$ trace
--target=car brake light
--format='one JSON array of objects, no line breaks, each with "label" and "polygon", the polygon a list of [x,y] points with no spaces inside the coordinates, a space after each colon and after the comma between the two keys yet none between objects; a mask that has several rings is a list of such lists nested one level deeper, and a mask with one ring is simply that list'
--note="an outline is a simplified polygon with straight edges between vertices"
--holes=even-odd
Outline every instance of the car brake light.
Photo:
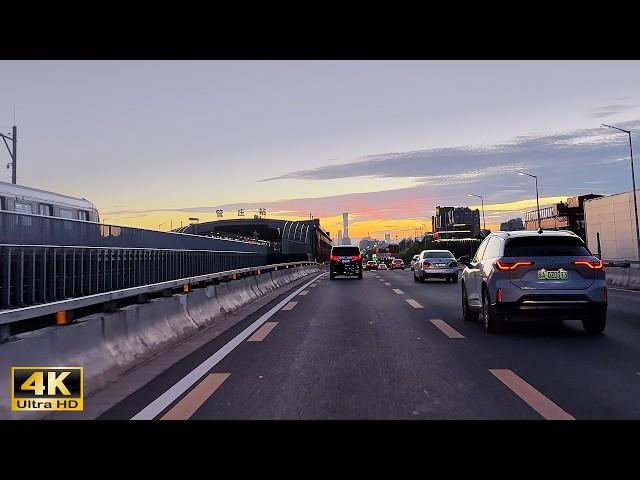
[{"label": "car brake light", "polygon": [[330,258],[332,262],[333,261],[338,261],[340,260],[338,256],[333,255],[332,254]]},{"label": "car brake light", "polygon": [[497,302],[502,302],[502,292],[500,288],[497,291]]},{"label": "car brake light", "polygon": [[591,269],[594,270],[602,270],[604,267],[602,260],[598,259],[599,260],[595,261],[585,259],[581,259],[573,262],[574,265],[581,265],[586,266]]},{"label": "car brake light", "polygon": [[431,266],[431,265],[428,261],[424,261],[422,265],[423,268],[427,268]]},{"label": "car brake light", "polygon": [[458,263],[454,261],[450,262],[449,266],[450,268],[457,267],[458,265]]},{"label": "car brake light", "polygon": [[361,256],[359,255],[357,256],[353,256],[352,259],[354,261],[359,261],[361,260]]},{"label": "car brake light", "polygon": [[524,261],[508,262],[497,260],[495,266],[501,271],[512,271],[516,269],[521,266],[530,266],[535,263],[531,261]]}]

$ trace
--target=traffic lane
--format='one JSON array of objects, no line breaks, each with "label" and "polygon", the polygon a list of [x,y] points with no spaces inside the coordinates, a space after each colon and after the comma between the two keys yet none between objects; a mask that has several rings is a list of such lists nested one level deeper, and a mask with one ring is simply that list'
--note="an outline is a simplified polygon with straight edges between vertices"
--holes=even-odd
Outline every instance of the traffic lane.
[{"label": "traffic lane", "polygon": [[[315,277],[311,276],[292,282],[293,288],[280,293],[271,301],[250,314],[240,321],[171,366],[161,371],[156,371],[154,376],[150,377],[147,383],[130,395],[115,404],[96,418],[102,420],[123,419],[130,419],[157,398],[168,390],[188,374],[231,341],[246,328],[297,289]],[[110,388],[117,386],[113,384]]]},{"label": "traffic lane", "polygon": [[578,418],[619,419],[640,418],[640,363],[640,324],[636,313],[640,305],[640,293],[610,290],[607,327],[603,336],[589,336],[585,334],[579,321],[556,323],[535,322],[510,325],[505,333],[498,335],[487,334],[479,322],[465,322],[462,317],[460,302],[460,284],[448,284],[434,279],[421,284],[403,276],[396,279],[396,283],[419,301],[429,305],[437,315],[481,348],[483,352],[489,352],[497,364],[509,365],[525,379],[546,393]]},{"label": "traffic lane", "polygon": [[230,372],[232,376],[193,414],[192,419],[513,419],[539,419],[539,415],[517,398],[486,369],[479,366],[476,358],[466,355],[463,340],[451,340],[427,320],[423,309],[414,309],[398,294],[378,280],[374,272],[365,272],[363,280],[342,279],[324,280],[289,311],[281,311],[272,319],[279,323],[262,342],[241,344],[215,368],[215,372]]}]

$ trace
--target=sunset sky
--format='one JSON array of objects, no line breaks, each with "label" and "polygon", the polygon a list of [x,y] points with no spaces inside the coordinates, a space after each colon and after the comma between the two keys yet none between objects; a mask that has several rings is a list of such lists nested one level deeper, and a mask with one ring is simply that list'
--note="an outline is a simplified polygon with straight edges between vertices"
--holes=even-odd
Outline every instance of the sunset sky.
[{"label": "sunset sky", "polygon": [[[640,61],[70,61],[1,61],[0,66],[0,128],[8,134],[15,115],[19,135],[18,183],[86,198],[97,204],[104,222],[167,230],[196,215],[202,221],[216,219],[215,209],[224,209],[224,218],[235,218],[240,207],[250,216],[265,207],[272,218],[303,219],[313,215],[333,237],[341,227],[341,212],[351,213],[351,237],[412,236],[418,222],[427,231],[436,205],[479,207],[478,199],[466,197],[468,193],[484,194],[487,226],[495,230],[499,223],[535,207],[534,179],[516,175],[521,169],[539,176],[541,204],[585,193],[614,193],[631,190],[627,136],[599,126],[603,121],[636,131],[640,124]],[[0,180],[10,182],[10,170],[1,169]],[[2,145],[5,162],[10,157]]]}]

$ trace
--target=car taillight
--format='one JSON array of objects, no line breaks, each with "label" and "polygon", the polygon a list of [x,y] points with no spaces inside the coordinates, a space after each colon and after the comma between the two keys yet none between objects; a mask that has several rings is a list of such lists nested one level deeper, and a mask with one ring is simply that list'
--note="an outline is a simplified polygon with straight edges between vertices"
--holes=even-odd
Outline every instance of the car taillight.
[{"label": "car taillight", "polygon": [[458,265],[458,263],[454,261],[450,262],[449,266],[450,268],[457,267]]},{"label": "car taillight", "polygon": [[591,269],[592,270],[601,270],[605,267],[604,266],[603,262],[599,259],[596,261],[594,261],[586,259],[581,259],[573,262],[574,265],[580,265],[585,266]]},{"label": "car taillight", "polygon": [[497,291],[497,298],[496,296],[497,302],[502,302],[502,292],[500,288]]},{"label": "car taillight", "polygon": [[526,261],[506,262],[501,260],[497,260],[495,266],[501,271],[512,271],[516,269],[521,266],[530,266],[535,263],[531,261]]},{"label": "car taillight", "polygon": [[431,265],[428,261],[424,261],[422,265],[423,268],[427,268],[431,266]]},{"label": "car taillight", "polygon": [[353,256],[352,259],[354,261],[359,261],[361,260],[361,256],[359,255],[357,256]]},{"label": "car taillight", "polygon": [[338,261],[340,260],[338,256],[333,255],[332,254],[330,258],[332,262],[333,261]]}]

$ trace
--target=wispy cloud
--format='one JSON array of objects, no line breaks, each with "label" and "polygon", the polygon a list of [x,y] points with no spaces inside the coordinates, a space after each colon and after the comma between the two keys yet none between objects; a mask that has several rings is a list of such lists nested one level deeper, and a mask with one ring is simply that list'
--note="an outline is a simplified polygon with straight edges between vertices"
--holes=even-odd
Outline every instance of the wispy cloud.
[{"label": "wispy cloud", "polygon": [[619,104],[617,105],[611,105],[599,107],[594,109],[590,112],[590,116],[595,118],[599,118],[608,116],[616,114],[626,110],[632,109],[637,107],[639,105],[623,105]]}]

